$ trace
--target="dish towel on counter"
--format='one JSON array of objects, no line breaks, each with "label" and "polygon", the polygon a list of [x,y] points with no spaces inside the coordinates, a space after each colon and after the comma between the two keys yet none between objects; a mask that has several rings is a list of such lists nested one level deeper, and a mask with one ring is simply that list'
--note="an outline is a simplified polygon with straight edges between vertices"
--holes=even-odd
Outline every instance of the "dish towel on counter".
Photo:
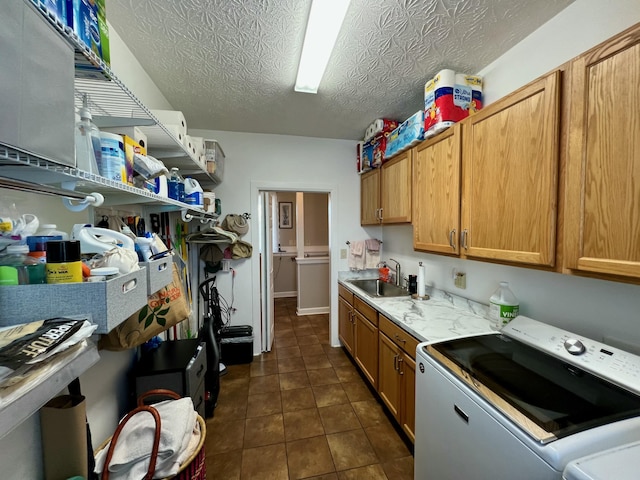
[{"label": "dish towel on counter", "polygon": [[350,249],[348,259],[348,265],[350,270],[361,270],[365,268],[365,241],[351,241],[350,244]]}]

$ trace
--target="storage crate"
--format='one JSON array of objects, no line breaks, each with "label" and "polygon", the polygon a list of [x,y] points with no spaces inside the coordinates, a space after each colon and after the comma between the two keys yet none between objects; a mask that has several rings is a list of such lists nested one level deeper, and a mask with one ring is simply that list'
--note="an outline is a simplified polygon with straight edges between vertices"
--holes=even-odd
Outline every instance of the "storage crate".
[{"label": "storage crate", "polygon": [[98,326],[96,334],[106,334],[147,303],[147,272],[145,267],[139,270],[104,282],[93,282],[33,285],[12,285],[0,287],[0,304],[2,308],[0,315],[0,326],[7,326],[30,322],[48,318],[90,314],[92,318],[92,322]]},{"label": "storage crate", "polygon": [[152,260],[148,262],[141,262],[138,264],[146,270],[147,295],[151,295],[172,282],[173,278],[172,271],[172,256],[167,256],[156,260]]}]

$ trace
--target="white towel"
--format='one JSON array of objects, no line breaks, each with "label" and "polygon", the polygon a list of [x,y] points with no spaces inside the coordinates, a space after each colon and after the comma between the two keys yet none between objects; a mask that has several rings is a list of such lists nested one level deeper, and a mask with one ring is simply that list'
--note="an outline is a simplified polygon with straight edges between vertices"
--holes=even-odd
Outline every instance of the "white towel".
[{"label": "white towel", "polygon": [[373,251],[367,250],[365,256],[365,264],[364,269],[371,269],[378,268],[378,264],[380,263],[380,251]]},{"label": "white towel", "polygon": [[[155,429],[155,423],[152,416],[147,412],[140,412],[132,417],[122,430],[109,466],[110,476],[113,480],[139,480],[147,473]],[[160,442],[156,466],[156,470],[162,470],[167,467],[171,467],[188,443],[191,437],[197,415],[191,397],[186,397],[181,399],[162,402],[152,405],[157,409],[161,419],[161,431]],[[102,472],[108,449],[108,445],[96,455],[96,465],[94,470],[97,474]]]},{"label": "white towel", "polygon": [[380,244],[379,240],[375,239],[367,239],[365,242],[367,251],[379,251],[380,249]]},{"label": "white towel", "polygon": [[350,243],[350,249],[348,259],[349,270],[363,270],[365,267],[365,250],[364,241],[356,241]]}]

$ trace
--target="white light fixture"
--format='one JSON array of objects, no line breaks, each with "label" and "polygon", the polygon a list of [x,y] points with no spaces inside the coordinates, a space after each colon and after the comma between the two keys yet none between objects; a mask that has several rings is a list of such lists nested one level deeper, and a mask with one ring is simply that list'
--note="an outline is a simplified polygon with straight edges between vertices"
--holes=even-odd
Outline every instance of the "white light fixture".
[{"label": "white light fixture", "polygon": [[350,0],[313,0],[308,22],[295,86],[294,90],[298,92],[311,93],[316,93],[330,57],[347,10],[349,6]]}]

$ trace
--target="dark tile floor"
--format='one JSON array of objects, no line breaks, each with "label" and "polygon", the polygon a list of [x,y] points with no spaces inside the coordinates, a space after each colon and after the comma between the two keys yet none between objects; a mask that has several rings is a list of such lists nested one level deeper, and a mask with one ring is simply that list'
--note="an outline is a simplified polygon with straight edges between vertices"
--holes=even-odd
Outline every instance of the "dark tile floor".
[{"label": "dark tile floor", "polygon": [[413,480],[413,456],[405,440],[396,430],[393,423],[348,356],[341,348],[332,348],[329,344],[328,315],[297,316],[295,299],[277,299],[275,309],[275,345],[271,352],[255,357],[251,364],[228,366],[228,374],[221,378],[221,389],[214,417],[207,420],[206,454],[208,479],[221,480],[313,479],[320,480]]}]

